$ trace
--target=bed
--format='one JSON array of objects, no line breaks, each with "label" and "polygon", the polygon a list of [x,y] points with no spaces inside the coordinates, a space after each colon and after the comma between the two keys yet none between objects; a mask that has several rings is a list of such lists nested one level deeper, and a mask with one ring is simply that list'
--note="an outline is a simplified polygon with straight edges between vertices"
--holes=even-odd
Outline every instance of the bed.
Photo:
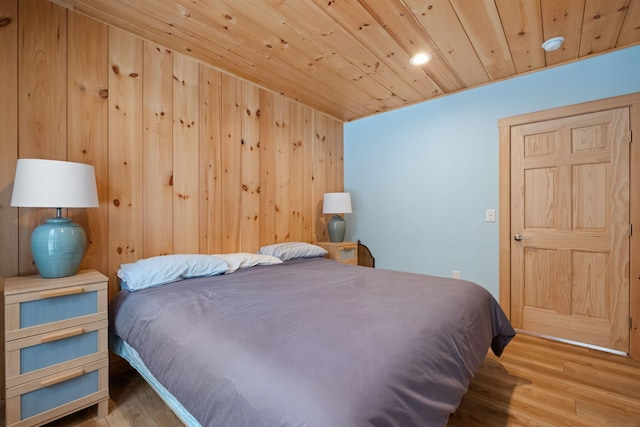
[{"label": "bed", "polygon": [[275,262],[230,263],[225,257],[212,275],[180,274],[177,280],[138,289],[124,289],[110,302],[111,348],[135,367],[188,426],[446,426],[449,414],[454,412],[489,348],[499,356],[515,333],[495,299],[483,287],[467,281],[341,264],[319,256],[282,258]]}]

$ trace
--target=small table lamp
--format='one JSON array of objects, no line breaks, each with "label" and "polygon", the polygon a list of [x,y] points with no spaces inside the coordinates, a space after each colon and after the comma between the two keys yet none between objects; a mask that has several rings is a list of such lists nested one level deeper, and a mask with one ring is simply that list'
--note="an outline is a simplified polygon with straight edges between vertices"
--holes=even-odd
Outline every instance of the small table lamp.
[{"label": "small table lamp", "polygon": [[61,208],[83,208],[99,206],[94,167],[86,164],[62,161],[39,159],[18,159],[11,202],[13,207],[57,208],[56,217],[47,219],[46,223],[35,228],[31,236],[31,250],[37,268],[42,278],[54,278],[70,276],[77,273],[86,248],[86,236],[82,227],[61,215]]},{"label": "small table lamp", "polygon": [[331,243],[332,242],[342,242],[344,239],[346,228],[346,221],[337,214],[351,213],[352,211],[350,193],[324,193],[323,212],[325,214],[335,214],[329,221],[327,225]]}]

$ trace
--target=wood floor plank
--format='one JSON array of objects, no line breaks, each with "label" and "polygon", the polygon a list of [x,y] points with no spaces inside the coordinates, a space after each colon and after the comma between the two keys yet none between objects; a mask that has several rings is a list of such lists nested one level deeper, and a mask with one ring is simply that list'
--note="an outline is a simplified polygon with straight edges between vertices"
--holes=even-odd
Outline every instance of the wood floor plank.
[{"label": "wood floor plank", "polygon": [[572,362],[565,362],[565,374],[575,381],[625,395],[630,396],[637,395],[640,391],[640,381],[638,377],[630,373],[614,372],[608,371],[599,366],[588,365]]},{"label": "wood floor plank", "polygon": [[639,425],[640,421],[640,417],[637,412],[634,413],[623,408],[613,408],[605,403],[577,401],[576,404],[576,413],[582,418],[597,420],[602,426],[621,427],[634,427]]}]

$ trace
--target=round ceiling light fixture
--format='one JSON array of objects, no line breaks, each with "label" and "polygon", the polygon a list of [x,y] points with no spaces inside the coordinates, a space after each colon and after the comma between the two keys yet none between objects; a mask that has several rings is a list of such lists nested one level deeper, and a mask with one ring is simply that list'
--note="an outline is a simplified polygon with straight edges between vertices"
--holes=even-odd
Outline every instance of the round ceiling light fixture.
[{"label": "round ceiling light fixture", "polygon": [[564,41],[564,37],[555,37],[545,41],[541,46],[546,52],[554,51],[560,48],[560,47]]},{"label": "round ceiling light fixture", "polygon": [[410,62],[412,65],[416,65],[417,66],[422,65],[430,61],[432,57],[430,54],[426,53],[419,53],[411,57]]}]

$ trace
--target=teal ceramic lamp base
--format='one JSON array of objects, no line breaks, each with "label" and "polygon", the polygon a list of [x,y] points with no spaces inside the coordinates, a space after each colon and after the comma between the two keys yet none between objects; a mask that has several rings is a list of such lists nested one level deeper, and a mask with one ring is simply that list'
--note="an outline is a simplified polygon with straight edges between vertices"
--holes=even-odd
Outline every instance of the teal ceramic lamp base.
[{"label": "teal ceramic lamp base", "polygon": [[82,227],[67,218],[57,217],[48,219],[46,223],[35,228],[31,237],[31,247],[34,260],[39,273],[44,278],[55,278],[71,276],[77,273],[86,248],[86,236]]},{"label": "teal ceramic lamp base", "polygon": [[329,221],[327,225],[330,239],[331,242],[343,242],[345,234],[346,228],[346,221],[342,217],[338,215],[334,215]]}]

